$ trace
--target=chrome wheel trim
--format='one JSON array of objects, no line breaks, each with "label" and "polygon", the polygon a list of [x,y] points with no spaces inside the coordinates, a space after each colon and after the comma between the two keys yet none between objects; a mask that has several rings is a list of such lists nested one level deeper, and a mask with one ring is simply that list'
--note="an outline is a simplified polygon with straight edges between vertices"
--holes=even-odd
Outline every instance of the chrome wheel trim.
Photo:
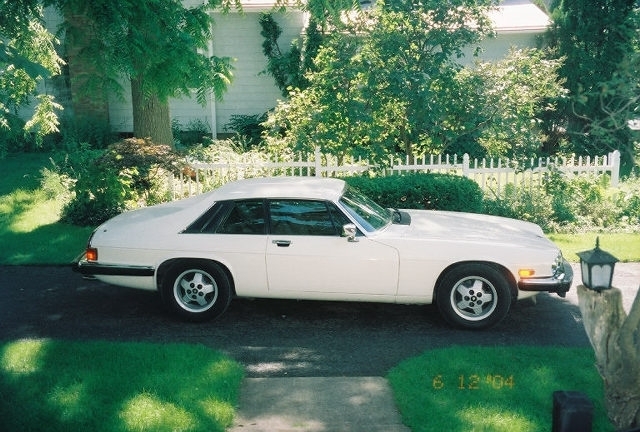
[{"label": "chrome wheel trim", "polygon": [[488,318],[495,310],[498,303],[498,297],[497,290],[491,282],[484,278],[476,276],[469,276],[458,281],[454,286],[450,293],[450,303],[453,310],[456,314],[465,320],[470,321],[478,321]]},{"label": "chrome wheel trim", "polygon": [[173,294],[177,304],[183,309],[187,311],[196,313],[205,311],[211,308],[217,301],[219,292],[217,283],[213,277],[205,271],[194,269],[183,271],[175,280],[173,290]]}]

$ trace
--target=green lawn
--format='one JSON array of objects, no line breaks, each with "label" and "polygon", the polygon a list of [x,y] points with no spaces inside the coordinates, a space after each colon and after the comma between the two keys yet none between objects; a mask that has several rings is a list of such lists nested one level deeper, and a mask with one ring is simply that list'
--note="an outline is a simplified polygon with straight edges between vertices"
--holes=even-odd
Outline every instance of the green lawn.
[{"label": "green lawn", "polygon": [[627,234],[617,233],[605,234],[607,233],[585,233],[583,234],[550,234],[549,238],[559,246],[567,260],[577,262],[579,259],[576,253],[581,251],[592,250],[595,246],[597,236],[600,240],[600,248],[612,254],[622,262],[636,262],[640,261],[640,233]]},{"label": "green lawn", "polygon": [[72,226],[60,223],[59,219],[62,202],[55,198],[50,198],[40,188],[41,168],[50,167],[49,154],[31,154],[9,155],[6,159],[0,160],[0,170],[3,174],[0,184],[0,265],[39,264],[65,264],[70,262],[84,250],[87,240],[93,228]]},{"label": "green lawn", "polygon": [[594,405],[593,431],[604,432],[615,430],[607,418],[603,403],[603,388],[602,381],[595,367],[595,358],[591,348],[519,347],[454,347],[425,352],[422,356],[405,360],[389,372],[388,377],[404,422],[414,432],[448,431],[463,432],[467,431],[482,432],[546,432],[552,430],[552,397],[554,390],[579,391],[587,395]]},{"label": "green lawn", "polygon": [[213,432],[226,430],[232,423],[243,373],[241,366],[219,353],[198,345],[96,342],[75,342],[32,339],[0,343],[0,429],[4,431],[132,431],[192,431]]}]

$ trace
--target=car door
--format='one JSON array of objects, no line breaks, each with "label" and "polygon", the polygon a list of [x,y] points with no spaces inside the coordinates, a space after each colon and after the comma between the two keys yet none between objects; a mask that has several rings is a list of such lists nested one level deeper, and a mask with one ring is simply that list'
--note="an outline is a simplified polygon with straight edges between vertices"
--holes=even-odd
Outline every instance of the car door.
[{"label": "car door", "polygon": [[378,243],[361,235],[356,242],[341,236],[342,225],[352,222],[331,202],[311,200],[279,199],[269,201],[270,228],[266,257],[268,283],[270,292],[294,292],[335,294],[337,299],[342,295],[396,295],[398,279],[398,254],[394,248]]}]

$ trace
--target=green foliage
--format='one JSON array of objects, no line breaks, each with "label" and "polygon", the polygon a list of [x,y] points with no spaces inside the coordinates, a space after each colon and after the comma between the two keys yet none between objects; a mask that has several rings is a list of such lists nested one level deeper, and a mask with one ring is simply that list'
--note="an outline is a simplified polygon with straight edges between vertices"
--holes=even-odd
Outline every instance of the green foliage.
[{"label": "green foliage", "polygon": [[167,146],[156,145],[148,140],[131,138],[123,140],[108,147],[106,151],[95,159],[88,161],[94,154],[93,152],[80,151],[78,155],[73,157],[63,172],[72,172],[71,177],[76,180],[73,190],[73,197],[63,210],[62,221],[78,225],[96,225],[124,211],[147,205],[152,205],[168,200],[166,173],[179,174],[183,167],[183,161]]},{"label": "green foliage", "polygon": [[549,43],[554,49],[554,57],[565,59],[559,74],[566,80],[569,98],[561,101],[560,115],[550,120],[554,123],[553,129],[560,133],[566,132],[572,151],[581,154],[599,155],[604,151],[620,150],[624,164],[632,164],[637,155],[633,148],[633,141],[627,125],[628,120],[637,117],[637,104],[640,93],[638,69],[640,62],[640,53],[638,49],[638,9],[636,0],[611,1],[607,0],[573,0],[569,1],[556,1],[553,10],[553,24],[548,34]]},{"label": "green foliage", "polygon": [[245,144],[243,147],[245,151],[257,146],[262,142],[262,136],[264,129],[263,124],[267,118],[267,113],[262,114],[246,115],[232,115],[229,123],[225,126],[225,130],[234,131],[238,136],[239,141]]},{"label": "green foliage", "polygon": [[85,118],[79,120],[71,116],[62,116],[60,123],[60,132],[49,138],[56,141],[50,146],[57,149],[61,148],[69,151],[73,151],[83,147],[87,147],[95,149],[104,149],[109,145],[117,141],[117,135],[112,130],[108,121],[94,118],[93,119]]},{"label": "green foliage", "polygon": [[0,124],[0,159],[4,159],[9,153],[36,148],[35,141],[28,135],[24,134],[24,128],[25,122],[17,116],[11,115],[4,118],[4,127]]},{"label": "green foliage", "polygon": [[539,50],[512,51],[506,59],[498,64],[478,63],[475,67],[463,68],[456,60],[464,55],[463,50],[492,34],[485,13],[490,4],[459,0],[455,9],[448,3],[437,2],[409,3],[397,2],[381,5],[368,12],[352,13],[348,28],[326,38],[315,59],[315,70],[307,74],[310,86],[290,90],[289,100],[279,104],[265,123],[268,147],[276,153],[286,148],[310,152],[316,145],[340,158],[345,155],[362,156],[379,165],[388,163],[388,155],[401,152],[412,157],[424,154],[467,153],[477,157],[487,154],[525,158],[537,153],[544,137],[539,125],[544,114],[553,111],[552,101],[564,93],[557,74],[559,62],[546,60]]},{"label": "green foliage", "polygon": [[211,128],[208,122],[198,119],[189,121],[186,125],[182,125],[177,119],[173,119],[171,125],[174,138],[175,148],[189,148],[211,138]]},{"label": "green foliage", "polygon": [[507,157],[513,160],[525,160],[540,154],[541,145],[546,138],[540,125],[545,115],[555,111],[554,100],[560,97],[565,92],[558,76],[559,61],[545,59],[545,52],[535,49],[512,50],[504,59],[492,62],[477,62],[475,67],[462,69],[457,78],[460,82],[460,87],[466,90],[464,101],[467,111],[461,131],[467,135],[471,132],[477,137],[478,144],[484,149],[489,156]]},{"label": "green foliage", "polygon": [[168,103],[169,98],[184,96],[191,97],[194,93],[198,102],[204,106],[212,94],[217,98],[221,98],[232,78],[231,59],[207,55],[212,37],[212,16],[210,12],[222,3],[214,0],[202,2],[192,7],[187,7],[179,0],[163,0],[125,1],[99,0],[88,2],[81,0],[54,0],[60,9],[65,11],[65,29],[67,38],[76,42],[80,60],[99,72],[90,74],[81,86],[89,98],[93,91],[112,92],[122,96],[123,89],[120,83],[130,80],[133,106],[134,132],[136,136],[151,137],[157,142],[173,145],[170,126]]},{"label": "green foliage", "polygon": [[462,211],[480,213],[483,208],[483,202],[482,193],[477,183],[464,177],[442,174],[409,174],[401,176],[376,177],[372,178],[364,177],[346,177],[345,181],[358,189],[384,207],[393,208],[442,210],[455,211]]},{"label": "green foliage", "polygon": [[636,232],[640,224],[640,215],[638,211],[638,202],[640,202],[640,187],[637,178],[632,178],[617,189],[610,188],[608,176],[589,176],[585,175],[570,177],[557,170],[552,170],[545,177],[541,186],[526,188],[508,185],[499,197],[491,195],[485,199],[485,212],[498,215],[531,221],[540,225],[547,232],[583,232],[596,230]]},{"label": "green foliage", "polygon": [[[182,95],[189,96],[195,88],[198,102],[205,104],[207,95],[212,91],[218,98],[222,95],[231,79],[230,58],[207,57],[209,43],[212,37],[210,10],[221,3],[216,1],[201,2],[198,6],[187,8],[178,0],[147,0],[134,2],[105,0],[87,2],[80,0],[57,0],[59,7],[83,16],[93,27],[94,34],[88,36],[85,27],[86,21],[66,21],[65,30],[81,40],[90,36],[90,40],[86,40],[86,55],[102,74],[94,78],[104,81],[97,83],[98,88],[106,87],[114,90],[118,77],[144,78],[143,94],[155,94],[164,103],[170,98]],[[89,89],[96,83],[87,83]]]},{"label": "green foliage", "polygon": [[54,173],[48,176],[47,171],[55,171],[51,166],[50,155],[42,153],[12,153],[0,161],[0,170],[3,174],[0,186],[0,265],[54,264],[66,264],[75,258],[85,245],[91,230],[59,223],[60,211],[69,193],[62,182],[69,180]]},{"label": "green foliage", "polygon": [[305,27],[305,35],[302,42],[293,41],[287,53],[282,51],[278,43],[282,30],[271,13],[261,13],[259,23],[262,29],[260,34],[264,37],[263,52],[267,58],[267,71],[274,79],[283,96],[287,97],[291,88],[303,89],[309,85],[305,74],[313,69],[313,62],[323,38],[318,23],[312,18]]},{"label": "green foliage", "polygon": [[[60,73],[63,62],[56,52],[57,39],[42,25],[43,10],[37,1],[21,0],[23,1],[5,1],[0,4],[0,74],[0,131],[10,136],[18,136],[18,125],[23,126],[20,132],[32,135],[32,139],[39,145],[45,135],[57,131],[58,122],[56,112],[62,108],[51,95],[39,93],[37,86],[45,79]],[[32,116],[24,125],[16,120],[18,110],[25,107],[32,103]],[[20,142],[12,139],[10,143],[0,139],[0,156]],[[26,139],[27,144],[31,139]]]}]

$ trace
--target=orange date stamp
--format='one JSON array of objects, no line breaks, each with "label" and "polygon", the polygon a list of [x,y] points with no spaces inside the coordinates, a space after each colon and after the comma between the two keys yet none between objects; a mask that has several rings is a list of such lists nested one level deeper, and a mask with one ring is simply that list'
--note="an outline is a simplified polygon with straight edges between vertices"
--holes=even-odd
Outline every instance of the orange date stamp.
[{"label": "orange date stamp", "polygon": [[512,374],[507,376],[496,374],[470,374],[468,375],[462,374],[455,377],[445,377],[440,374],[433,376],[432,385],[433,389],[440,390],[453,386],[459,390],[466,390],[473,391],[485,389],[502,390],[512,390],[515,386],[515,380]]}]

